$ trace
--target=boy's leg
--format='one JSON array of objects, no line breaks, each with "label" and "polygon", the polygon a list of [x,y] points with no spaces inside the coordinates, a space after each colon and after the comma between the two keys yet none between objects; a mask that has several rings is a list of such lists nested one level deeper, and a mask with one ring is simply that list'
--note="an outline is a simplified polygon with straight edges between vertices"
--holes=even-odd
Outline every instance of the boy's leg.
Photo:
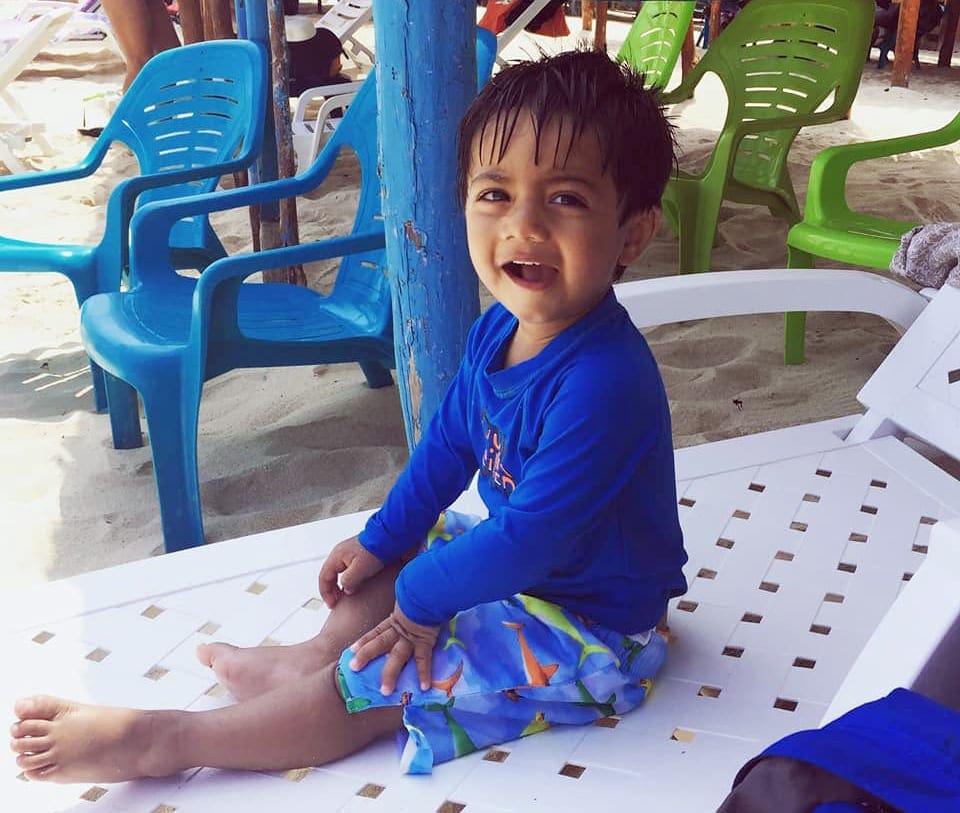
[{"label": "boy's leg", "polygon": [[59,782],[115,782],[150,776],[163,776],[200,766],[229,769],[282,770],[324,764],[356,751],[378,738],[393,733],[401,724],[401,707],[377,708],[349,715],[336,684],[335,664],[239,704],[208,711],[148,711],[76,704],[58,698],[39,696],[19,701],[14,709],[20,718],[13,726],[11,748],[18,753],[17,763],[29,779]]},{"label": "boy's leg", "polygon": [[337,662],[343,650],[389,615],[394,605],[394,583],[400,568],[398,563],[385,568],[367,581],[356,594],[342,597],[330,614],[319,633],[311,639],[296,645],[240,648],[224,643],[202,644],[197,649],[198,660],[213,669],[219,681],[240,701],[250,698]]}]

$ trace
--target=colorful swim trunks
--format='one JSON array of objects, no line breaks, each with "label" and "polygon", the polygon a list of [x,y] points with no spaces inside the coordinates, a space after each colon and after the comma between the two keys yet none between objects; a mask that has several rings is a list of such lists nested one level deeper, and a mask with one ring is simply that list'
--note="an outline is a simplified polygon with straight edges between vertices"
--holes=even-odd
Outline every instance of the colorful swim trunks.
[{"label": "colorful swim trunks", "polygon": [[[583,724],[631,710],[644,699],[665,659],[666,643],[655,631],[629,637],[578,618],[558,605],[519,593],[507,599],[483,604],[457,614],[441,631],[433,655],[431,690],[421,691],[412,659],[402,671],[394,694],[383,696],[380,691],[384,655],[356,673],[348,665],[353,656],[347,649],[339,661],[338,682],[349,712],[355,713],[376,707],[402,706],[403,712],[401,765],[407,773],[430,773],[433,765],[491,746],[547,729],[553,725]],[[480,519],[447,510],[424,544],[424,549],[443,543],[473,526]]]}]

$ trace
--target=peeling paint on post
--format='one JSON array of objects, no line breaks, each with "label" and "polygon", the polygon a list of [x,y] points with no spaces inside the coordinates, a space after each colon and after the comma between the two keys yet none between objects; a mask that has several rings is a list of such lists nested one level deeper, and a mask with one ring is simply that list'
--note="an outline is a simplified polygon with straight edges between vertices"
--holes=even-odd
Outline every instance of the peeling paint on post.
[{"label": "peeling paint on post", "polygon": [[387,260],[392,284],[398,382],[408,443],[412,449],[439,404],[460,362],[468,328],[479,312],[478,286],[468,256],[462,212],[456,193],[456,130],[463,112],[476,93],[475,6],[447,0],[373,0],[377,60],[381,174],[383,186]]}]

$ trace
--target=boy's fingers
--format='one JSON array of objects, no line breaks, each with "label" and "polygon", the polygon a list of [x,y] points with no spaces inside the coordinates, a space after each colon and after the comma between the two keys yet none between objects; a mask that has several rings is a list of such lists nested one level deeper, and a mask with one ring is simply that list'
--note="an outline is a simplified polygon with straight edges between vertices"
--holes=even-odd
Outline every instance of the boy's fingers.
[{"label": "boy's fingers", "polygon": [[360,637],[350,648],[354,655],[349,665],[355,671],[360,670],[372,660],[389,651],[399,639],[396,634],[389,626],[380,625]]},{"label": "boy's fingers", "polygon": [[421,690],[427,691],[431,688],[432,682],[432,648],[422,647],[414,648],[414,657]]},{"label": "boy's fingers", "polygon": [[396,683],[401,671],[408,661],[413,653],[413,648],[409,641],[399,638],[389,652],[381,676],[381,693],[386,696],[393,693],[396,687]]},{"label": "boy's fingers", "polygon": [[342,569],[340,561],[332,558],[327,558],[321,567],[319,575],[319,590],[324,603],[331,609],[337,602],[341,594],[341,591],[338,585],[338,575]]}]

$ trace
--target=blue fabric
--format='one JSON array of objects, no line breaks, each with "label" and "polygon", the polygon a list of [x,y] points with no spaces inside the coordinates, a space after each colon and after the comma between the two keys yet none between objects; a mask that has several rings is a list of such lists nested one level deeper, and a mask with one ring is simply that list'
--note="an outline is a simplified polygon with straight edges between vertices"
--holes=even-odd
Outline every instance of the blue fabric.
[{"label": "blue fabric", "polygon": [[[338,681],[348,712],[355,713],[374,707],[403,706],[403,729],[400,733],[401,766],[408,773],[430,773],[432,766],[491,745],[541,731],[558,724],[583,724],[633,709],[644,699],[665,659],[667,646],[661,636],[651,631],[644,644],[594,623],[586,622],[556,605],[521,593],[505,599],[481,604],[455,615],[443,628],[433,651],[431,690],[421,691],[413,660],[402,670],[395,692],[385,698],[380,691],[384,655],[356,673],[348,667],[354,653],[345,649],[339,664]],[[447,510],[435,532],[430,534],[419,557],[449,545],[476,525],[479,519]]]},{"label": "blue fabric", "polygon": [[670,598],[687,590],[681,569],[686,560],[677,512],[670,418],[662,381],[647,344],[611,291],[595,309],[564,331],[535,357],[504,370],[501,359],[518,322],[501,304],[492,305],[472,327],[464,360],[442,403],[381,510],[370,519],[360,537],[365,547],[386,563],[394,560],[424,536],[442,511],[458,497],[479,467],[479,489],[490,517],[449,544],[408,562],[397,579],[396,598],[405,615],[418,623],[439,625],[463,609],[523,592],[557,604],[620,632],[633,633],[655,626]]},{"label": "blue fabric", "polygon": [[771,756],[791,757],[815,765],[845,779],[905,813],[957,813],[960,809],[960,714],[906,689],[897,689],[882,699],[860,706],[821,729],[798,732],[777,742],[741,769],[734,784],[739,783],[759,760]]}]

